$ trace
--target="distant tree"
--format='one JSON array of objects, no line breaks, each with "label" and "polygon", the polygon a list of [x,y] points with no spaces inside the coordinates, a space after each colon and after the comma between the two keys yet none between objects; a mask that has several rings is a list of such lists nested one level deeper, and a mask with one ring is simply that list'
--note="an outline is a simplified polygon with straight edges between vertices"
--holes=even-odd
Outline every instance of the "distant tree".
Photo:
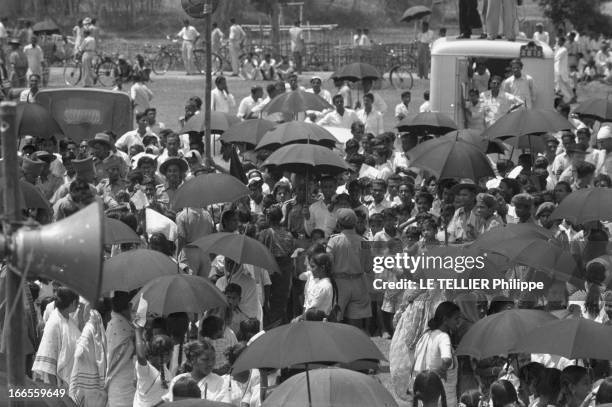
[{"label": "distant tree", "polygon": [[601,0],[539,0],[539,4],[543,9],[544,16],[550,19],[558,27],[565,27],[567,23],[571,23],[574,28],[580,32],[593,32],[600,34],[609,35],[612,30],[612,18],[601,13]]}]

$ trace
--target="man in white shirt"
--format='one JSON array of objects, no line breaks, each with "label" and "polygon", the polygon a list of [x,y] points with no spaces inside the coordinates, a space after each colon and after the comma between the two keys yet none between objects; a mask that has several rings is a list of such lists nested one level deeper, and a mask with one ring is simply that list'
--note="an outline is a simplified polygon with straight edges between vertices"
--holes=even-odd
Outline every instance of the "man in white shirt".
[{"label": "man in white shirt", "polygon": [[42,78],[43,70],[44,58],[44,54],[42,48],[38,44],[38,38],[34,35],[31,40],[31,43],[25,46],[23,51],[26,56],[28,63],[28,70],[26,74],[28,78],[33,74],[35,74]]},{"label": "man in white shirt", "polygon": [[431,112],[430,96],[430,92],[429,91],[425,91],[423,95],[424,101],[425,102],[421,104],[419,108],[419,113],[422,113]]},{"label": "man in white shirt", "polygon": [[132,103],[134,109],[134,113],[144,113],[150,106],[150,102],[153,98],[153,94],[151,90],[144,84],[144,79],[140,73],[135,75],[135,81],[130,90],[130,95]]},{"label": "man in white shirt", "polygon": [[211,91],[211,111],[217,111],[227,113],[229,114],[231,109],[235,107],[236,103],[233,95],[228,91],[226,79],[224,76],[218,76],[215,80],[215,84],[216,88]]},{"label": "man in white shirt", "polygon": [[370,133],[376,136],[382,133],[384,130],[382,114],[379,112],[373,109],[374,97],[371,93],[366,93],[363,98],[364,104],[364,108],[360,109],[356,112],[357,116],[361,122],[365,124],[365,133]]},{"label": "man in white shirt", "polygon": [[536,23],[536,30],[533,35],[533,40],[544,43],[547,45],[551,44],[550,43],[550,38],[549,33],[543,30],[544,28],[542,23],[538,23],[537,25]]},{"label": "man in white shirt", "polygon": [[554,66],[555,88],[561,92],[564,98],[564,102],[569,103],[575,98],[570,83],[568,61],[568,51],[565,45],[565,37],[558,37],[558,47],[554,55]]},{"label": "man in white shirt", "polygon": [[297,74],[302,74],[302,58],[305,51],[305,42],[303,34],[303,31],[300,26],[300,21],[296,20],[293,28],[289,28],[289,32],[291,44],[290,44],[294,62]]},{"label": "man in white shirt", "polygon": [[238,76],[239,70],[239,57],[240,53],[241,45],[246,38],[246,34],[240,25],[237,24],[235,18],[230,19],[231,24],[229,38],[229,47],[232,69],[232,76]]},{"label": "man in white shirt", "polygon": [[40,81],[40,76],[36,74],[33,74],[28,78],[29,82],[29,89],[24,89],[20,94],[20,102],[31,103],[35,103],[35,97],[39,90],[38,85]]},{"label": "man in white shirt", "polygon": [[318,200],[310,205],[308,209],[304,210],[304,227],[307,234],[310,235],[314,229],[320,229],[324,231],[326,237],[331,236],[335,229],[337,220],[335,214],[331,211],[329,209],[332,203],[332,199],[337,187],[337,183],[335,177],[328,176],[321,179],[320,184],[320,190],[323,195],[323,200]]},{"label": "man in white shirt", "polygon": [[484,113],[485,126],[489,127],[497,121],[501,117],[510,111],[511,109],[524,103],[524,102],[513,95],[501,90],[501,77],[495,75],[491,80],[490,85],[491,89],[482,93],[480,99],[481,108]]},{"label": "man in white shirt", "polygon": [[597,171],[598,174],[604,174],[612,177],[612,123],[604,123],[600,128],[597,134],[597,142],[599,147],[603,152],[603,159],[599,169]]},{"label": "man in white shirt", "polygon": [[363,30],[359,28],[356,30],[356,34],[353,37],[353,47],[359,47],[360,45],[360,40],[363,34],[362,31]]},{"label": "man in white shirt", "polygon": [[259,86],[255,86],[251,88],[251,95],[244,98],[241,101],[238,108],[237,117],[243,120],[251,118],[255,113],[252,111],[254,107],[258,105],[258,102],[262,99],[263,95],[263,89]]},{"label": "man in white shirt", "polygon": [[189,75],[196,73],[195,70],[193,49],[194,49],[196,43],[200,36],[199,32],[194,27],[190,25],[189,20],[184,20],[184,26],[181,30],[176,36],[183,40],[182,45],[182,57],[185,64],[186,74]]},{"label": "man in white shirt", "polygon": [[395,118],[398,123],[409,115],[409,106],[411,99],[411,91],[404,91],[401,95],[402,102],[395,106]]},{"label": "man in white shirt", "polygon": [[522,61],[520,59],[516,59],[510,62],[513,75],[505,80],[502,85],[502,90],[515,96],[525,102],[527,109],[531,109],[535,103],[536,97],[534,82],[531,76],[522,73],[523,65]]},{"label": "man in white shirt", "polygon": [[418,45],[417,61],[418,73],[419,78],[423,79],[427,79],[429,72],[431,56],[431,45],[435,39],[435,35],[433,31],[429,29],[429,23],[425,21],[422,24],[422,31],[418,35],[417,39]]},{"label": "man in white shirt", "polygon": [[[331,105],[332,103],[332,97],[330,92],[325,89],[321,89],[322,81],[319,76],[313,76],[311,82],[312,88],[306,90],[307,92],[312,93],[319,96]],[[331,110],[330,109],[322,111],[315,111],[311,110],[307,111],[307,115],[310,117],[313,122],[322,118],[324,114]],[[313,116],[314,114],[314,120],[312,120]]]},{"label": "man in white shirt", "polygon": [[148,131],[147,128],[149,122],[146,113],[142,112],[136,114],[136,119],[138,127],[135,130],[129,131],[124,134],[116,141],[115,146],[118,149],[128,153],[131,146],[137,144],[143,145],[143,140],[145,136],[153,136],[157,138],[157,135]]},{"label": "man in white shirt", "polygon": [[326,114],[322,119],[317,122],[318,125],[323,126],[343,127],[344,128],[350,129],[352,124],[356,121],[360,121],[354,110],[344,108],[344,98],[341,94],[336,94],[332,100],[333,104],[337,109]]},{"label": "man in white shirt", "polygon": [[370,39],[369,38],[369,29],[364,29],[362,34],[359,40],[359,46],[362,48],[370,48],[372,47],[372,43]]},{"label": "man in white shirt", "polygon": [[[373,86],[373,81],[370,79],[362,79],[363,95],[370,93],[374,96],[374,104],[373,106],[374,110],[379,111],[383,116],[387,110],[387,106],[383,98],[377,93],[372,90]],[[357,101],[355,109],[361,108],[360,101]]]}]

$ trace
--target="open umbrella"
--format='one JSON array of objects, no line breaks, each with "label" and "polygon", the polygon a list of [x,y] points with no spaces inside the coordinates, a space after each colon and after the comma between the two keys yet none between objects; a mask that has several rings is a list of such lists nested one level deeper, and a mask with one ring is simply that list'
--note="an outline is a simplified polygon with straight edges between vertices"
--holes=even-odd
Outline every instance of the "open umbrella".
[{"label": "open umbrella", "polygon": [[512,147],[512,149],[519,149],[524,150],[529,149],[533,153],[542,152],[546,151],[546,139],[539,134],[528,134],[528,135],[500,138],[497,140],[501,140],[503,139],[506,144]]},{"label": "open umbrella", "polygon": [[253,146],[257,145],[265,133],[274,128],[277,124],[271,121],[263,119],[255,119],[251,120],[246,120],[232,125],[220,138],[221,141],[228,143],[245,143]]},{"label": "open umbrella", "polygon": [[[355,371],[332,367],[334,368],[317,369],[307,373],[301,373],[290,378],[274,389],[270,396],[263,402],[262,407],[284,407],[288,406],[297,407],[320,406],[363,406],[394,407],[398,405],[391,393],[375,378]],[[311,392],[311,388],[316,390]]]},{"label": "open umbrella", "polygon": [[104,244],[108,245],[130,243],[140,243],[141,239],[128,225],[121,221],[113,218],[105,217],[105,228],[104,226],[105,233]]},{"label": "open umbrella", "polygon": [[59,34],[60,32],[60,28],[52,21],[48,20],[44,20],[35,24],[32,28],[33,32],[38,35],[39,34],[43,34],[47,35],[54,34]]},{"label": "open umbrella", "polygon": [[[26,181],[20,180],[19,182],[21,198],[20,199],[20,206],[25,209],[38,209],[51,210],[49,203],[36,187]],[[0,175],[0,213],[4,213],[4,183],[2,178]],[[0,168],[2,167],[1,158],[0,160]]]},{"label": "open umbrella", "polygon": [[278,272],[278,266],[274,258],[267,247],[257,240],[241,234],[222,232],[208,235],[197,240],[188,245],[190,247],[197,247],[205,252],[224,256],[229,258],[239,264],[247,264],[257,266],[265,269],[271,272]]},{"label": "open umbrella", "polygon": [[507,114],[498,119],[495,123],[485,130],[483,137],[490,139],[506,139],[511,137],[538,134],[542,134],[566,130],[571,130],[573,127],[567,119],[554,110],[536,109],[518,109]]},{"label": "open umbrella", "polygon": [[263,164],[263,166],[273,166],[282,170],[296,173],[327,174],[337,174],[345,171],[349,168],[347,163],[337,154],[328,148],[319,145],[311,144],[294,144],[281,147],[270,155]]},{"label": "open umbrella", "polygon": [[573,113],[574,113],[581,117],[589,118],[597,120],[603,122],[612,121],[612,99],[608,98],[605,99],[601,98],[593,98],[582,102],[574,109]]},{"label": "open umbrella", "polygon": [[16,111],[17,132],[18,136],[30,135],[42,138],[48,138],[52,136],[59,138],[63,137],[63,132],[55,120],[51,115],[48,110],[41,105],[36,103],[18,103]]},{"label": "open umbrella", "polygon": [[309,110],[322,111],[326,109],[333,109],[333,106],[318,95],[308,92],[303,91],[298,89],[294,91],[283,93],[277,96],[273,99],[264,107],[263,112],[268,113],[277,113],[275,112],[296,114]]},{"label": "open umbrella", "polygon": [[563,199],[563,200],[551,215],[553,219],[566,219],[576,225],[580,225],[587,222],[599,220],[604,221],[612,220],[612,189],[604,188],[591,188],[574,191]]},{"label": "open umbrella", "polygon": [[[240,119],[233,115],[217,111],[211,111],[211,133],[223,133],[229,129],[234,124],[238,123]],[[196,132],[204,132],[205,128],[204,123],[204,113],[203,113],[190,117],[181,130],[181,133]]]},{"label": "open umbrella", "polygon": [[612,326],[606,325],[586,319],[567,318],[562,320],[555,320],[534,329],[515,345],[515,351],[523,353],[543,353],[561,356],[571,359],[591,359],[612,360],[612,347],[609,342],[612,337]]},{"label": "open umbrella", "polygon": [[558,319],[548,312],[536,310],[516,309],[502,311],[496,314],[490,315],[478,321],[470,327],[459,343],[457,350],[457,355],[466,355],[471,356],[477,359],[482,359],[494,356],[505,355],[513,352],[517,343],[530,332],[534,329],[546,323]]},{"label": "open umbrella", "polygon": [[417,5],[409,8],[405,10],[400,21],[405,22],[410,22],[414,20],[419,20],[431,14],[432,14],[432,10],[426,7],[421,5]]},{"label": "open umbrella", "polygon": [[345,80],[355,82],[367,79],[374,81],[382,77],[378,70],[373,66],[369,64],[361,62],[356,62],[343,66],[339,69],[333,74],[331,78]]},{"label": "open umbrella", "polygon": [[495,227],[479,236],[473,245],[483,248],[487,248],[490,246],[501,245],[508,241],[518,239],[541,239],[545,241],[549,241],[555,239],[554,234],[547,229],[531,223],[523,223],[519,224],[511,224]]},{"label": "open umbrella", "polygon": [[157,251],[146,249],[138,249],[124,252],[105,260],[103,267],[102,287],[101,292],[108,293],[114,290],[128,291],[142,287],[153,279],[160,276],[178,274],[178,264],[172,261],[170,257]]},{"label": "open umbrella", "polygon": [[172,204],[173,208],[178,209],[189,207],[194,208],[204,208],[210,205],[218,203],[233,202],[249,194],[249,189],[235,177],[225,174],[205,174],[199,175],[187,181],[178,188],[174,197]]},{"label": "open umbrella", "polygon": [[442,113],[436,112],[425,112],[423,113],[419,113],[412,117],[407,117],[400,121],[396,127],[397,127],[400,132],[415,132],[413,131],[421,132],[428,134],[442,135],[458,129],[458,127],[454,121],[449,117]]},{"label": "open umbrella", "polygon": [[297,121],[292,121],[280,124],[265,134],[257,145],[255,149],[275,149],[287,144],[298,143],[319,144],[327,147],[332,148],[336,145],[337,139],[328,131],[322,127],[315,124]]},{"label": "open umbrella", "polygon": [[175,274],[158,277],[146,284],[137,294],[133,303],[137,305],[142,297],[147,303],[147,313],[155,315],[166,316],[175,312],[202,313],[215,307],[227,307],[225,296],[218,288],[207,279],[199,276],[183,274]]},{"label": "open umbrella", "polygon": [[465,141],[474,144],[480,148],[483,153],[488,154],[504,154],[507,148],[504,143],[498,140],[492,140],[486,139],[481,136],[482,132],[477,130],[471,129],[463,129],[461,130],[453,131],[444,135],[450,137],[454,136]]},{"label": "open umbrella", "polygon": [[411,166],[422,168],[434,174],[438,179],[461,178],[469,178],[474,180],[478,180],[483,177],[494,176],[494,172],[488,158],[481,150],[478,146],[460,139],[457,135],[449,137],[442,137],[426,141],[418,145],[407,153],[411,161]]}]

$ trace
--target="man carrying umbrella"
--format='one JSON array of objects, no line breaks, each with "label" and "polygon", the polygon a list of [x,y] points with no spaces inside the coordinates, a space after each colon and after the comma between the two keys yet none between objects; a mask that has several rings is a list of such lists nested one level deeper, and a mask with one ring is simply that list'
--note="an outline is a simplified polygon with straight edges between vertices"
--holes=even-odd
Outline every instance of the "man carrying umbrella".
[{"label": "man carrying umbrella", "polygon": [[311,204],[309,208],[304,208],[303,213],[304,219],[304,226],[306,233],[310,235],[314,229],[322,229],[325,233],[326,237],[329,237],[335,229],[337,219],[335,214],[330,209],[332,203],[332,199],[337,189],[337,182],[335,178],[331,176],[328,176],[321,179],[320,184],[320,189],[323,195],[323,200],[318,200]]},{"label": "man carrying umbrella", "polygon": [[327,246],[327,252],[331,254],[333,258],[332,273],[338,287],[338,305],[340,306],[343,318],[348,323],[361,329],[365,329],[367,319],[372,317],[368,285],[362,262],[362,245],[363,238],[356,233],[355,228],[358,218],[352,209],[341,208],[337,211],[338,225],[342,231],[338,234],[331,237]]},{"label": "man carrying umbrella", "polygon": [[535,103],[536,95],[534,82],[532,76],[522,73],[523,65],[522,61],[519,59],[514,59],[510,64],[512,71],[512,75],[503,82],[502,86],[502,90],[524,101],[527,109],[531,109]]},{"label": "man carrying umbrella", "polygon": [[261,303],[259,301],[257,283],[252,274],[248,272],[244,265],[235,262],[227,257],[224,257],[224,275],[216,281],[216,285],[223,293],[230,284],[236,284],[241,287],[241,298],[239,307],[248,318],[255,318],[259,320],[261,326],[263,319],[263,312]]}]

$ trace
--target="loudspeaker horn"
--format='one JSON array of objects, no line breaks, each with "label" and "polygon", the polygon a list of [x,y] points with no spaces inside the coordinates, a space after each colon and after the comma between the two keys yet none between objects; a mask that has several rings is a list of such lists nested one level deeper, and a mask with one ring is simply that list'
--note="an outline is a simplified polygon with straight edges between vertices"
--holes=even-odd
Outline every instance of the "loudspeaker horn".
[{"label": "loudspeaker horn", "polygon": [[104,225],[103,203],[98,199],[94,203],[66,218],[57,222],[33,228],[21,227],[13,236],[13,244],[12,251],[15,266],[22,272],[27,271],[29,276],[41,276],[61,283],[78,293],[93,304],[99,299],[102,277]]}]

